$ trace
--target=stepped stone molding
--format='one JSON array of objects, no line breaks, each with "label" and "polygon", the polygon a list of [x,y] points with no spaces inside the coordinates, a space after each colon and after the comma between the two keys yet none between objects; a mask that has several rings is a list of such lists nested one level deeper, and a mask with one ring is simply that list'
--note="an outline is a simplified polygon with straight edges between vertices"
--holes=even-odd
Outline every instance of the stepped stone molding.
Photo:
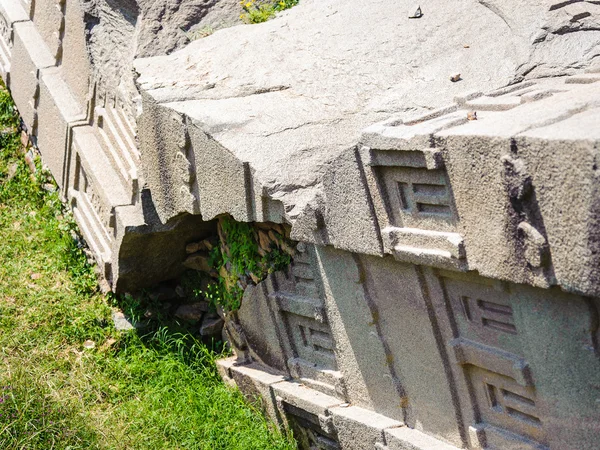
[{"label": "stepped stone molding", "polygon": [[[514,0],[429,1],[416,19],[401,1],[382,0],[365,9],[361,0],[305,1],[266,24],[226,28],[190,43],[194,30],[236,24],[238,1],[170,0],[160,3],[129,0],[0,0],[0,73],[12,93],[26,129],[59,186],[110,289],[123,293],[177,277],[184,269],[186,245],[216,235],[216,219],[227,213],[237,221],[288,224],[298,249],[290,267],[245,290],[240,310],[227,316],[225,335],[237,356],[219,362],[220,375],[255,401],[257,394],[265,411],[279,426],[293,430],[301,449],[449,450],[454,449],[596,450],[600,429],[600,69],[597,65],[600,7],[595,1],[518,2]],[[462,73],[459,82],[448,79],[458,68]]]},{"label": "stepped stone molding", "polygon": [[[185,256],[184,247],[190,233],[200,239],[211,233],[215,225],[193,216],[179,217],[164,225],[158,220],[148,191],[139,175],[140,154],[137,149],[135,120],[131,112],[131,105],[120,96],[118,89],[110,89],[92,77],[86,41],[82,10],[77,2],[43,0],[34,2],[28,14],[25,8],[29,5],[13,0],[1,0],[0,13],[7,24],[2,35],[2,69],[4,79],[11,91],[26,128],[33,141],[42,151],[44,163],[55,177],[64,199],[69,201],[84,236],[99,264],[102,275],[114,290],[126,291],[175,276],[182,271],[181,262]],[[180,243],[179,251],[166,253],[159,248]],[[174,233],[182,227],[188,231],[184,234]],[[161,256],[150,257],[155,251]]]}]

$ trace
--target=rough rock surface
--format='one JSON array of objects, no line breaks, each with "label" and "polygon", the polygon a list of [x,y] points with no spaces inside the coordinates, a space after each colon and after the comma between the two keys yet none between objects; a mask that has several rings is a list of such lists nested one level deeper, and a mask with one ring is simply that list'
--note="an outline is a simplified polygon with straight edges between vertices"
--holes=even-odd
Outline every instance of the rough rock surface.
[{"label": "rough rock surface", "polygon": [[[315,201],[324,173],[336,156],[355,145],[363,127],[396,114],[402,117],[427,111],[452,102],[453,97],[464,92],[488,90],[533,77],[565,75],[590,64],[598,54],[600,39],[600,5],[590,2],[553,5],[546,1],[529,2],[525,5],[515,2],[462,0],[449,4],[442,0],[422,4],[423,18],[407,19],[408,1],[377,0],[367,7],[359,0],[324,2],[305,0],[273,21],[256,26],[230,28],[193,43],[172,55],[136,60],[135,67],[140,76],[137,81],[148,104],[153,101],[190,119],[188,127],[197,127],[235,155],[240,161],[249,162],[258,183],[266,189],[270,197],[284,201],[288,219],[293,221],[306,205]],[[154,192],[164,192],[167,187],[151,175],[147,179]],[[159,215],[164,219],[180,211],[167,211],[157,198]],[[455,71],[462,74],[461,82],[451,83],[449,78]],[[148,154],[145,161],[150,165],[163,155]],[[151,147],[147,153],[163,151]]]},{"label": "rough rock surface", "polygon": [[[597,450],[600,421],[598,387],[600,383],[600,35],[598,1],[430,0],[417,6],[404,0],[306,0],[263,25],[229,27],[181,48],[190,40],[237,20],[240,6],[231,0],[0,0],[0,73],[12,93],[31,141],[53,174],[104,277],[115,291],[128,291],[169,280],[152,298],[177,301],[177,316],[217,339],[223,321],[223,337],[235,350],[238,359],[218,363],[222,376],[252,398],[261,395],[266,414],[295,433],[301,448],[354,449],[447,449]],[[240,274],[241,304],[221,301],[215,317],[205,303],[183,301],[190,292],[206,291],[207,279],[171,288],[185,266],[207,272],[207,253],[217,242],[227,256],[237,238],[223,231],[224,214],[257,225],[258,254],[264,257],[274,241],[293,258],[290,265],[259,280],[252,272]],[[272,231],[298,241],[294,251]],[[227,260],[220,273],[209,272],[226,280]]]},{"label": "rough rock surface", "polygon": [[194,39],[194,28],[222,28],[239,23],[239,4],[237,0],[167,0],[163,1],[147,0],[81,0],[87,31],[88,47],[92,64],[98,77],[110,86],[117,86],[125,98],[133,98],[136,92],[133,82],[132,63],[135,58],[167,54],[182,47]]}]

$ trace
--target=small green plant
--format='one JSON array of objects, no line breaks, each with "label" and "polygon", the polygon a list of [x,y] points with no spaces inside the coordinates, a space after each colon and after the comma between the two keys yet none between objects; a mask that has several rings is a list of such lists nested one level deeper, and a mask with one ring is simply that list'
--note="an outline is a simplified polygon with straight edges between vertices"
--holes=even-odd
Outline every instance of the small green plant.
[{"label": "small green plant", "polygon": [[292,246],[283,235],[272,235],[278,239],[271,240],[268,250],[260,247],[259,242],[259,231],[252,224],[234,221],[230,216],[224,216],[219,221],[220,245],[215,246],[210,252],[209,264],[217,275],[217,280],[209,284],[207,290],[197,292],[204,296],[214,308],[221,307],[226,311],[235,311],[240,308],[244,290],[248,284],[257,284],[263,280],[271,273],[284,269],[291,264]]},{"label": "small green plant", "polygon": [[241,2],[242,8],[244,12],[240,17],[245,23],[254,24],[264,22],[274,17],[277,12],[285,10],[297,5],[300,0],[282,0],[278,1],[270,0],[247,0]]},{"label": "small green plant", "polygon": [[213,34],[216,30],[218,29],[211,25],[209,25],[196,29],[192,31],[185,32],[189,40],[193,41],[207,37]]}]

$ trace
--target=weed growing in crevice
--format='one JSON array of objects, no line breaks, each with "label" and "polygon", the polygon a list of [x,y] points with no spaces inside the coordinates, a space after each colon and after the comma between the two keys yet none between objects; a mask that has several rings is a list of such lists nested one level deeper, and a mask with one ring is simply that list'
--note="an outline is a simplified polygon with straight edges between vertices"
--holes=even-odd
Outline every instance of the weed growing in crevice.
[{"label": "weed growing in crevice", "polygon": [[286,269],[291,263],[294,252],[294,245],[280,226],[274,224],[280,232],[262,230],[253,224],[236,221],[229,216],[224,216],[219,219],[218,228],[220,242],[210,250],[209,265],[214,269],[212,273],[216,277],[216,281],[210,282],[204,291],[197,290],[198,295],[202,295],[216,308],[222,307],[226,312],[237,311],[240,307],[245,288],[250,284],[256,285],[262,281],[271,273]]}]

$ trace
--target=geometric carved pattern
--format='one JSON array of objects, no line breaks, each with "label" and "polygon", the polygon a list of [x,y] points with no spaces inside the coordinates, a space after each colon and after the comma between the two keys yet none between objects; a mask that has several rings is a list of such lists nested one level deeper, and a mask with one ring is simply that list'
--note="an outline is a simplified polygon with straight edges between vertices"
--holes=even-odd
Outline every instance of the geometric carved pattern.
[{"label": "geometric carved pattern", "polygon": [[131,199],[135,199],[139,189],[138,168],[140,161],[140,154],[137,148],[135,127],[123,105],[118,98],[102,91],[102,88],[98,82],[96,86],[95,107],[93,113],[93,124],[96,130],[101,137],[101,143],[110,157],[112,163],[123,182],[124,186],[131,186]]},{"label": "geometric carved pattern", "polygon": [[292,339],[291,343],[296,357],[327,370],[337,370],[334,351],[334,342],[325,318],[322,302],[318,294],[319,290],[314,278],[313,270],[310,263],[310,254],[306,252],[299,254],[292,265],[291,272],[294,278],[294,283],[296,291],[295,295],[289,295],[280,303],[290,330]]},{"label": "geometric carved pattern", "polygon": [[522,345],[518,336],[518,331],[515,324],[513,310],[508,298],[508,293],[502,290],[502,286],[498,284],[473,283],[461,281],[450,277],[445,277],[444,282],[457,325],[459,337],[517,354],[522,353]]},{"label": "geometric carved pattern", "polygon": [[336,370],[336,364],[334,350],[334,342],[329,331],[329,326],[318,322],[312,318],[303,317],[295,314],[287,314],[287,319],[290,326],[293,337],[293,346],[299,358],[309,361],[325,369],[332,370]]},{"label": "geometric carved pattern", "polygon": [[461,269],[466,265],[466,258],[462,236],[456,232],[458,219],[450,186],[441,151],[436,148],[393,150],[372,149],[364,146],[360,151],[363,164],[371,167],[373,178],[372,194],[378,194],[382,201],[374,202],[385,206],[375,208],[386,253],[392,254],[397,260],[446,268],[450,267]]},{"label": "geometric carved pattern", "polygon": [[9,23],[7,18],[0,14],[0,70],[4,78],[9,70],[10,61],[11,57],[12,39],[12,24]]},{"label": "geometric carved pattern", "polygon": [[449,317],[453,325],[449,345],[454,351],[458,366],[453,366],[458,378],[465,377],[468,395],[460,401],[472,404],[473,412],[470,427],[470,439],[473,446],[481,448],[496,448],[543,449],[545,438],[543,418],[537,408],[535,385],[527,362],[522,356],[522,345],[515,320],[510,294],[503,284],[481,278],[475,279],[455,274],[445,274],[441,279],[452,313]]},{"label": "geometric carved pattern", "polygon": [[479,299],[475,300],[467,296],[461,296],[461,302],[466,318],[470,321],[491,329],[511,334],[518,334],[514,323],[512,308],[509,306]]},{"label": "geometric carved pattern", "polygon": [[338,394],[344,396],[345,392],[341,375],[338,371],[335,353],[335,343],[326,317],[324,303],[321,297],[319,286],[314,274],[312,249],[301,245],[291,267],[290,272],[293,278],[290,291],[279,291],[272,295],[276,300],[286,331],[289,351],[288,360],[288,365],[293,377],[301,379],[307,384],[312,384],[314,388],[329,394]]},{"label": "geometric carved pattern", "polygon": [[75,180],[73,188],[70,192],[71,200],[71,205],[74,215],[77,220],[88,243],[92,249],[105,265],[104,269],[104,276],[109,276],[110,272],[110,267],[107,263],[111,260],[112,254],[112,237],[108,232],[107,223],[103,223],[102,216],[107,217],[106,211],[102,211],[102,203],[98,201],[97,197],[94,192],[94,187],[91,185],[90,180],[83,167],[79,156],[77,154],[75,168]]},{"label": "geometric carved pattern", "polygon": [[473,388],[481,416],[481,422],[509,430],[514,433],[538,441],[543,440],[543,432],[542,423],[536,408],[534,388],[520,386],[514,379],[483,369],[472,366],[467,369],[468,376],[473,384]]},{"label": "geometric carved pattern", "polygon": [[[447,186],[445,172],[441,170],[428,170],[424,168],[384,167],[378,169],[381,174],[386,188],[389,208],[393,226],[431,229],[431,224],[440,221],[446,222],[452,221],[453,215],[450,196]],[[449,231],[445,226],[443,231]],[[438,224],[435,229],[440,229]]]}]

